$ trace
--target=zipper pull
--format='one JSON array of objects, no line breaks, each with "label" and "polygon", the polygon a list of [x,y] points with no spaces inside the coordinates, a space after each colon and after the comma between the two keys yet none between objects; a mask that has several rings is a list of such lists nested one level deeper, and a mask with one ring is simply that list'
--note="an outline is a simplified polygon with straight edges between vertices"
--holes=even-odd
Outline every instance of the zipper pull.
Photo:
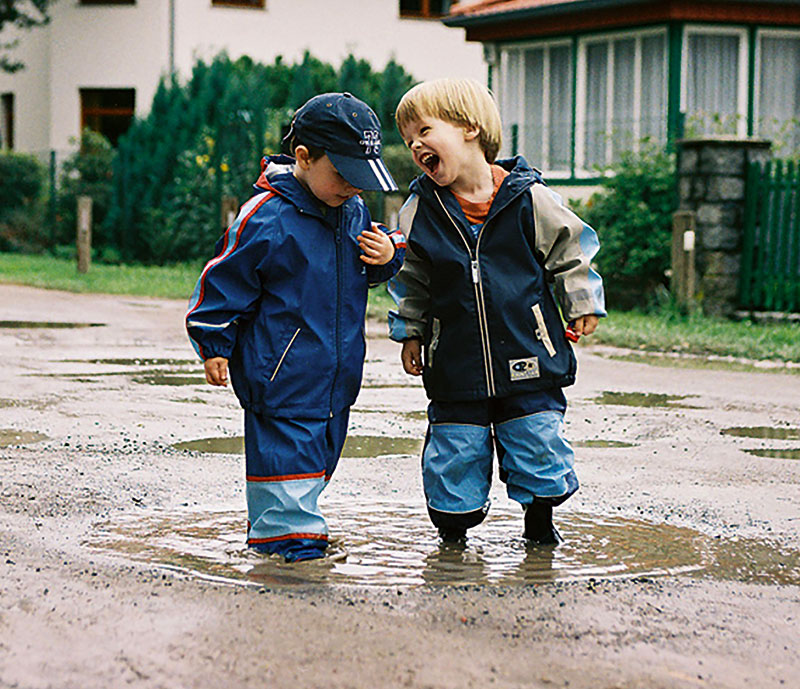
[{"label": "zipper pull", "polygon": [[478,261],[474,259],[471,263],[472,280],[474,284],[479,284],[479,274]]}]

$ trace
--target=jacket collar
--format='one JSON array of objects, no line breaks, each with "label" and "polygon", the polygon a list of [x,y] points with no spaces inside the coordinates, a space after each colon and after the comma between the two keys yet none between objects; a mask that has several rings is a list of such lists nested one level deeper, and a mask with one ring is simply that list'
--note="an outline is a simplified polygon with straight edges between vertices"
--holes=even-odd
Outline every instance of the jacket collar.
[{"label": "jacket collar", "polygon": [[[522,156],[516,156],[512,158],[494,161],[509,172],[496,195],[487,218],[486,223],[502,209],[535,183],[545,183],[539,173],[532,168]],[[460,206],[448,188],[439,186],[427,176],[423,174],[413,180],[409,190],[431,201],[438,206],[436,195],[440,198],[450,212],[463,216]]]},{"label": "jacket collar", "polygon": [[314,216],[335,227],[339,214],[339,210],[350,210],[353,205],[357,203],[354,197],[338,208],[329,208],[327,213],[323,211],[323,204],[302,185],[293,174],[295,159],[287,155],[282,154],[264,157],[261,162],[261,173],[254,186],[257,192],[270,191],[280,196],[297,208],[301,213]]}]

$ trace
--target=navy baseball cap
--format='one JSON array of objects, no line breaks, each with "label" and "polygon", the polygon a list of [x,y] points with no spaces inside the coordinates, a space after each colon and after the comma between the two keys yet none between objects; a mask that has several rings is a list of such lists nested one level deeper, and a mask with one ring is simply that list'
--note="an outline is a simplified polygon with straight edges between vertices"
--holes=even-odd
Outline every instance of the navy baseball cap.
[{"label": "navy baseball cap", "polygon": [[364,102],[346,92],[342,93],[326,93],[313,97],[296,111],[285,141],[290,141],[294,136],[303,144],[323,149],[337,170],[347,182],[358,189],[384,192],[397,191],[398,187],[381,158],[381,126],[378,117]]}]

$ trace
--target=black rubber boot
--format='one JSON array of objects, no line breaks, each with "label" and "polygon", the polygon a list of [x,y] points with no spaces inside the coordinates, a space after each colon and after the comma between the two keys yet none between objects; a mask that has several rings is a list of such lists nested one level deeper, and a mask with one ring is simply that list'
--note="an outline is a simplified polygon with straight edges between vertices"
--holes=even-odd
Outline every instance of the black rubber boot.
[{"label": "black rubber boot", "polygon": [[526,507],[524,523],[525,523],[523,536],[535,545],[557,545],[564,541],[558,532],[552,522],[552,505],[548,503],[539,501],[535,501]]},{"label": "black rubber boot", "polygon": [[439,536],[443,543],[464,543],[466,540],[466,529],[451,529],[439,528],[438,530]]}]

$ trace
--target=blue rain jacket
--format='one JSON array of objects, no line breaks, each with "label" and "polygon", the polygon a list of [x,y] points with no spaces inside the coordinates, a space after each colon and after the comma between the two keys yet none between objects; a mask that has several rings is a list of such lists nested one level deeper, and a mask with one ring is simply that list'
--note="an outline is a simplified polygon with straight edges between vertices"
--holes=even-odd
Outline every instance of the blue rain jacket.
[{"label": "blue rain jacket", "polygon": [[402,265],[405,245],[401,233],[388,233],[396,247],[393,260],[384,266],[369,266],[362,261],[357,236],[372,224],[369,213],[361,197],[355,197],[336,209],[322,206],[292,175],[293,158],[273,155],[262,162],[262,174],[255,186],[257,193],[241,208],[238,216],[216,245],[215,257],[205,265],[189,305],[185,326],[200,358],[227,357],[231,382],[242,407],[253,412],[278,417],[327,418],[352,405],[360,388],[365,352],[365,314],[368,288],[389,279]]}]

